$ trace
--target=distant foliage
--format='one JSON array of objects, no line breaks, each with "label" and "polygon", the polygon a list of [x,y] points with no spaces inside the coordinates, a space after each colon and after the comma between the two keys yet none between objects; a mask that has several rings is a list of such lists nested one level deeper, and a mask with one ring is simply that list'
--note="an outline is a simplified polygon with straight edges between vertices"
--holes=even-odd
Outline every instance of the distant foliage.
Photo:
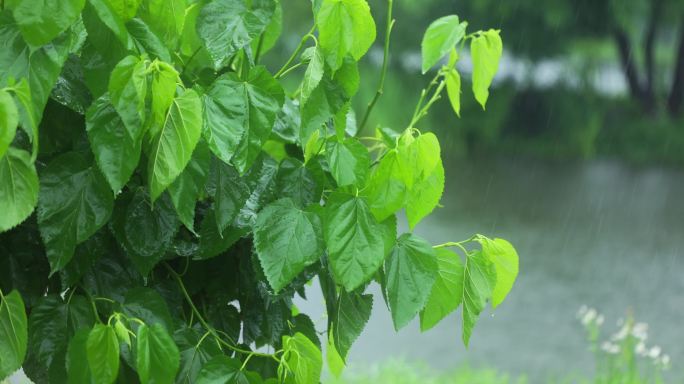
[{"label": "distant foliage", "polygon": [[[383,128],[370,137],[358,136],[383,89],[392,26],[392,1],[388,1],[382,74],[377,93],[358,124],[351,102],[361,82],[357,64],[376,40],[376,27],[366,0],[325,0],[313,2],[313,25],[286,63],[276,72],[258,64],[282,31],[282,4],[273,0],[72,0],[54,1],[8,0],[0,3],[0,348],[0,381],[20,368],[36,383],[319,383],[323,361],[320,344],[327,343],[330,368],[338,374],[351,347],[369,319],[374,299],[364,291],[373,280],[381,285],[397,330],[420,314],[421,328],[426,331],[463,303],[463,340],[467,345],[475,322],[488,301],[496,307],[509,292],[518,273],[518,255],[507,241],[480,236],[434,246],[412,233],[397,235],[397,212],[404,209],[411,231],[440,203],[445,177],[437,136],[416,128],[446,87],[450,102],[459,114],[460,78],[454,66],[467,39],[474,57],[473,92],[484,108],[503,47],[497,30],[466,34],[466,24],[451,15],[430,25],[423,43],[424,72],[439,64],[435,77],[422,92],[410,123],[401,132]],[[305,295],[305,285],[316,277],[320,282],[328,315],[327,336],[321,340],[312,320],[292,305],[294,294]],[[285,92],[280,80],[301,67],[306,68],[295,92]]]}]

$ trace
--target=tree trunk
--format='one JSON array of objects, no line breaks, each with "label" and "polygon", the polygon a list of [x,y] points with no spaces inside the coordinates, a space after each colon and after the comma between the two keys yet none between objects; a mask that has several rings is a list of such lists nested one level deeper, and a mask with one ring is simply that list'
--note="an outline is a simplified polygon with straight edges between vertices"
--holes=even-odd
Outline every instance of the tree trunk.
[{"label": "tree trunk", "polygon": [[682,105],[684,101],[684,16],[683,14],[680,30],[679,44],[675,66],[672,86],[668,100],[668,109],[671,116],[676,117],[682,113]]},{"label": "tree trunk", "polygon": [[663,0],[651,0],[651,5],[650,16],[648,22],[645,39],[644,52],[646,76],[644,88],[645,106],[647,110],[652,113],[656,110],[655,60],[655,46],[658,23],[661,16]]},{"label": "tree trunk", "polygon": [[640,81],[636,65],[632,53],[632,49],[630,39],[627,33],[624,29],[617,27],[614,32],[614,35],[618,50],[623,71],[629,87],[631,97],[641,104],[645,109],[647,102],[644,90]]}]

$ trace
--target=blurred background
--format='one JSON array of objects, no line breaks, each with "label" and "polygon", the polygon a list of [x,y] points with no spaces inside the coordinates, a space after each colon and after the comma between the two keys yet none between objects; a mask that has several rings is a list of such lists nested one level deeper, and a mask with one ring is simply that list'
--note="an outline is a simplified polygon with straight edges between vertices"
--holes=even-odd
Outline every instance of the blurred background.
[{"label": "blurred background", "polygon": [[[421,0],[394,0],[396,24],[392,35],[390,68],[384,92],[367,126],[387,126],[400,130],[407,125],[420,92],[431,77],[420,75],[420,40],[429,23],[440,16],[456,14],[469,22],[469,31],[492,28],[501,29],[505,52],[485,112],[475,103],[470,90],[470,61],[467,53],[461,56],[459,68],[464,79],[461,118],[456,118],[446,100],[438,102],[418,128],[435,132],[441,141],[447,181],[441,208],[416,228],[417,233],[436,243],[467,238],[475,232],[506,238],[517,247],[521,262],[520,276],[507,301],[494,312],[485,312],[476,327],[469,350],[460,341],[460,309],[431,331],[421,335],[417,321],[396,334],[377,290],[376,308],[368,326],[351,351],[348,375],[366,376],[366,382],[429,382],[428,377],[437,377],[434,382],[490,383],[527,382],[593,382],[599,371],[610,369],[610,355],[623,355],[610,346],[620,344],[619,331],[631,317],[648,324],[646,352],[640,350],[640,372],[652,371],[668,357],[665,382],[684,383],[684,171],[684,0]],[[298,32],[284,37],[267,58],[276,70],[310,27],[311,13],[309,1],[284,2],[284,30]],[[386,1],[371,0],[371,6],[378,28],[378,43],[361,62],[362,83],[355,110],[362,112],[376,89],[380,71]],[[318,287],[312,287],[308,301],[297,304],[315,319],[324,316]],[[586,328],[601,325],[601,338],[588,342]],[[588,317],[586,309],[579,320],[575,314],[583,304],[601,312]]]}]

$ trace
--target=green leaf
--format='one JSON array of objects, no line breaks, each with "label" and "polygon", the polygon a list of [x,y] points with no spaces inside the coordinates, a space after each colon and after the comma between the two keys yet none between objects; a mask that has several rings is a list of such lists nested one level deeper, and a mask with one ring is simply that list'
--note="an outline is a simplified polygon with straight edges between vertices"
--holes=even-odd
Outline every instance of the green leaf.
[{"label": "green leaf", "polygon": [[239,175],[235,168],[219,160],[215,160],[212,168],[211,183],[212,189],[215,189],[212,194],[214,198],[214,213],[219,234],[221,234],[231,225],[238,214],[245,204],[250,194],[249,187]]},{"label": "green leaf", "polygon": [[487,301],[491,298],[493,290],[497,280],[496,270],[494,264],[490,261],[479,251],[467,256],[464,271],[464,277],[462,298],[463,304],[463,327],[462,336],[464,344],[468,346],[471,334],[478,317],[486,305]]},{"label": "green leaf", "polygon": [[147,93],[147,82],[146,65],[145,61],[133,56],[127,56],[118,63],[113,70],[110,76],[108,87],[111,103],[119,114],[132,140],[137,140],[141,137],[143,130],[143,125],[145,118],[145,100]]},{"label": "green leaf", "polygon": [[63,32],[77,20],[79,15],[85,4],[85,0],[41,1],[37,2],[32,0],[17,0],[13,8],[13,15],[26,41],[33,46],[41,46],[47,44]]},{"label": "green leaf", "polygon": [[319,32],[319,43],[325,54],[328,63],[333,70],[339,69],[348,53],[357,61],[366,53],[376,38],[376,27],[366,0],[324,0],[316,16],[316,22]]},{"label": "green leaf", "polygon": [[284,102],[284,94],[281,86],[268,72],[264,67],[256,67],[250,71],[247,81],[240,80],[238,76],[232,73],[219,77],[213,84],[204,97],[205,108],[204,109],[205,123],[203,132],[205,139],[216,156],[226,162],[232,161],[240,173],[244,173],[252,164],[260,153],[262,146],[266,141],[271,133],[276,117]]},{"label": "green leaf", "polygon": [[409,227],[412,229],[425,217],[432,212],[439,202],[443,193],[445,180],[444,169],[440,160],[431,173],[417,183],[411,188],[407,197],[406,208],[406,213],[409,223]]},{"label": "green leaf", "polygon": [[88,365],[92,374],[93,382],[97,384],[111,384],[116,380],[119,368],[119,346],[115,331],[112,327],[101,324],[96,324],[89,333],[86,345],[86,354]]},{"label": "green leaf", "polygon": [[461,83],[461,79],[459,73],[456,69],[452,68],[445,77],[447,92],[450,103],[456,115],[460,117],[460,103]]},{"label": "green leaf", "polygon": [[433,133],[425,133],[414,139],[407,139],[411,142],[406,147],[400,143],[399,150],[399,157],[402,164],[402,173],[409,188],[405,204],[410,229],[414,228],[416,224],[432,211],[439,203],[444,187],[444,171],[441,159],[439,141]]},{"label": "green leaf", "polygon": [[386,283],[387,295],[395,329],[398,330],[408,324],[425,305],[433,285],[437,277],[438,267],[435,257],[435,253],[431,245],[421,238],[411,234],[403,234],[397,241],[391,254],[385,263]]},{"label": "green leaf", "polygon": [[294,382],[298,384],[319,384],[322,367],[322,355],[318,347],[302,333],[297,332],[292,336],[283,336],[283,358],[286,362],[287,366],[294,376]]},{"label": "green leaf", "polygon": [[326,156],[333,176],[339,186],[354,185],[358,187],[364,186],[370,167],[370,157],[368,151],[364,145],[354,138],[349,138],[342,140],[328,140],[326,146]]},{"label": "green leaf", "polygon": [[472,88],[476,99],[484,109],[489,95],[489,88],[498,69],[500,59],[502,55],[502,41],[498,30],[491,29],[472,39],[471,46],[471,52],[473,65],[472,80],[473,81]]},{"label": "green leaf", "polygon": [[174,99],[165,117],[163,125],[158,133],[154,138],[149,158],[148,169],[151,199],[153,203],[159,196],[180,174],[190,160],[194,149],[198,142],[201,134],[202,120],[201,109],[201,100],[194,90],[187,90],[182,94]]},{"label": "green leaf", "polygon": [[306,50],[302,56],[303,57],[308,56],[309,62],[302,82],[300,96],[300,103],[304,104],[311,95],[313,91],[319,84],[323,76],[325,63],[323,54],[318,47],[313,47]]},{"label": "green leaf", "polygon": [[18,112],[14,101],[10,94],[7,91],[0,89],[0,158],[2,158],[13,140],[16,133],[16,129],[18,124]]},{"label": "green leaf", "polygon": [[367,203],[363,198],[344,194],[334,193],[330,198],[325,206],[324,231],[325,240],[328,251],[330,265],[335,281],[348,291],[352,291],[370,279],[380,267],[391,248],[386,242],[393,243],[394,235],[386,222],[380,223],[373,216]]},{"label": "green leaf", "polygon": [[0,297],[0,380],[2,380],[20,368],[26,355],[28,334],[27,327],[27,318],[23,300],[17,291],[13,290],[8,294]]},{"label": "green leaf", "polygon": [[276,294],[290,283],[306,267],[318,261],[324,251],[324,245],[320,219],[316,213],[303,210],[297,207],[291,199],[285,198],[270,204],[259,212],[254,230],[254,242],[258,257],[267,279]]},{"label": "green leaf", "polygon": [[252,1],[252,8],[248,7],[243,0],[213,0],[204,5],[197,20],[197,31],[211,57],[214,69],[218,70],[227,65],[230,58],[238,51],[249,44],[252,40],[261,34],[269,24],[275,10],[275,2],[263,0]]},{"label": "green leaf", "polygon": [[117,238],[121,243],[134,265],[141,274],[146,276],[164,256],[171,243],[180,224],[170,199],[165,195],[152,206],[143,189],[139,189],[126,206],[117,205],[117,211],[121,210],[123,215],[120,219],[113,222]]},{"label": "green leaf", "polygon": [[137,352],[136,367],[140,380],[142,384],[155,383],[172,383],[180,366],[180,353],[174,341],[161,324],[155,324],[150,326],[142,325],[138,328],[137,337]]},{"label": "green leaf", "polygon": [[181,221],[189,230],[194,232],[194,226],[195,208],[196,202],[201,196],[208,177],[209,169],[211,162],[211,154],[207,145],[202,141],[200,141],[193,152],[191,160],[183,171],[175,181],[170,185],[168,190],[177,213]]},{"label": "green leaf", "polygon": [[182,33],[185,19],[186,0],[143,0],[138,10],[137,14],[150,28],[169,48],[175,48]]},{"label": "green leaf", "polygon": [[25,221],[33,211],[38,199],[38,178],[35,167],[32,163],[28,152],[10,147],[3,157],[0,160],[0,206],[4,207],[2,215],[0,215],[0,232],[6,231]]},{"label": "green leaf", "polygon": [[462,40],[465,35],[467,24],[466,22],[460,22],[458,16],[454,15],[450,15],[438,19],[431,23],[425,33],[421,44],[422,58],[422,73],[424,74],[449,52],[454,48],[456,44]]},{"label": "green leaf", "polygon": [[87,361],[87,341],[91,330],[83,328],[76,332],[69,342],[68,346],[66,359],[67,381],[68,384],[74,384],[91,383],[93,379]]},{"label": "green leaf", "polygon": [[376,218],[381,221],[392,215],[403,207],[408,191],[405,180],[407,179],[406,172],[403,167],[404,163],[400,159],[397,149],[390,149],[380,161],[371,176],[364,194],[368,197],[369,203],[371,210]]},{"label": "green leaf", "polygon": [[136,14],[142,0],[108,0],[111,7],[120,19],[121,19],[125,22],[133,18]]},{"label": "green leaf", "polygon": [[98,165],[113,192],[117,195],[126,184],[137,167],[140,158],[142,139],[142,129],[139,129],[139,134],[132,137],[126,129],[126,125],[111,103],[107,93],[94,102],[86,112],[86,128],[91,147]]},{"label": "green leaf", "polygon": [[169,109],[173,103],[176,92],[177,85],[180,81],[178,72],[169,64],[165,62],[155,62],[155,70],[152,74],[152,80],[150,89],[151,99],[151,108],[150,135],[155,136],[162,129],[165,123]]},{"label": "green leaf", "polygon": [[342,291],[340,294],[337,302],[335,305],[335,311],[331,316],[331,326],[330,333],[335,346],[342,360],[345,360],[352,345],[362,332],[370,318],[373,302],[373,296],[370,294],[362,294],[353,292],[349,293]]},{"label": "green leaf", "polygon": [[167,330],[175,329],[173,320],[166,303],[159,293],[153,289],[145,287],[136,287],[126,291],[122,308],[124,313],[130,318],[138,318],[144,322],[149,326],[160,324]]},{"label": "green leaf", "polygon": [[178,383],[189,384],[196,383],[202,366],[213,357],[219,355],[223,354],[218,344],[215,340],[205,339],[200,343],[205,332],[204,329],[197,327],[191,328],[185,327],[177,330],[173,336],[175,342],[179,348],[180,354],[180,366],[176,381]]},{"label": "green leaf", "polygon": [[222,355],[213,357],[213,358],[205,363],[200,372],[196,382],[198,384],[256,384],[257,382],[249,378],[250,374],[241,369],[242,363],[238,360]]},{"label": "green leaf", "polygon": [[347,97],[344,88],[339,84],[324,76],[320,83],[313,91],[307,102],[301,105],[301,124],[299,134],[300,143],[307,143],[311,136],[338,113],[347,101]]},{"label": "green leaf", "polygon": [[519,258],[517,253],[513,246],[506,240],[498,238],[492,240],[480,235],[478,239],[482,246],[482,252],[483,256],[494,264],[497,279],[492,294],[492,307],[495,308],[502,303],[512,288],[519,271]]},{"label": "green leaf", "polygon": [[[105,0],[88,0],[85,10],[84,15],[87,15],[92,12],[96,15],[102,25],[96,26],[91,24],[87,21],[89,16],[84,17],[88,31],[89,37],[93,42],[98,43],[106,42],[112,45],[111,37],[113,36],[121,44],[119,48],[124,48],[128,47],[129,41],[129,36],[122,19],[119,17],[109,1]],[[111,59],[119,60],[120,56],[113,57],[108,54],[119,51],[115,49],[111,52],[103,51],[111,48],[109,47],[97,47],[102,52],[104,52],[107,57]]]},{"label": "green leaf", "polygon": [[38,204],[38,223],[50,264],[52,273],[61,269],[70,261],[74,253],[76,245],[85,241],[91,236],[109,220],[113,207],[113,196],[104,178],[97,169],[80,154],[73,152],[62,155],[51,162],[41,174],[40,183],[40,198]]},{"label": "green leaf", "polygon": [[134,18],[127,22],[125,26],[133,40],[133,42],[139,51],[147,53],[150,58],[160,60],[164,62],[171,62],[172,60],[169,50],[159,38],[158,36],[153,33],[145,22],[137,18]]},{"label": "green leaf", "polygon": [[325,177],[321,168],[310,163],[306,165],[294,158],[288,157],[282,161],[278,169],[277,182],[277,189],[282,197],[290,197],[298,207],[306,207],[312,204],[320,201],[323,188],[318,181]]},{"label": "green leaf", "polygon": [[424,309],[420,312],[420,321],[421,331],[425,331],[433,327],[440,321],[457,308],[461,303],[463,299],[464,267],[460,257],[455,253],[446,249],[441,248],[435,250],[435,252],[438,268],[438,274]]},{"label": "green leaf", "polygon": [[332,328],[329,332],[329,335],[326,352],[326,359],[328,363],[328,367],[330,371],[335,377],[339,379],[341,375],[345,365],[344,361],[337,350],[334,343],[334,331]]}]

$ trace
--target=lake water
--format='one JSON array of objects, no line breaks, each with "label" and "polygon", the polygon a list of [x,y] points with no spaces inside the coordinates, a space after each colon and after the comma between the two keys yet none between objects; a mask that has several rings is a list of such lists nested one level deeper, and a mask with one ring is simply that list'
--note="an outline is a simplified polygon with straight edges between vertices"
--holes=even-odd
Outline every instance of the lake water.
[{"label": "lake water", "polygon": [[[396,334],[377,285],[370,288],[375,294],[375,306],[369,324],[350,352],[351,367],[364,366],[395,357],[427,362],[439,370],[453,369],[464,362],[497,368],[513,374],[526,373],[534,384],[545,378],[575,372],[590,374],[593,368],[593,359],[575,314],[582,304],[595,307],[606,316],[605,332],[616,331],[616,321],[630,309],[638,320],[649,323],[649,343],[660,345],[672,358],[672,378],[684,379],[684,192],[684,172],[656,167],[634,167],[611,161],[596,161],[572,164],[510,159],[456,160],[445,162],[447,181],[441,207],[416,228],[416,233],[435,243],[465,239],[474,233],[506,238],[516,246],[520,256],[520,276],[507,301],[494,312],[487,309],[477,324],[467,351],[461,343],[460,309],[429,332],[420,334],[417,320]],[[309,289],[309,302],[297,302],[298,306],[315,320],[323,317],[323,302],[317,285]]]}]

